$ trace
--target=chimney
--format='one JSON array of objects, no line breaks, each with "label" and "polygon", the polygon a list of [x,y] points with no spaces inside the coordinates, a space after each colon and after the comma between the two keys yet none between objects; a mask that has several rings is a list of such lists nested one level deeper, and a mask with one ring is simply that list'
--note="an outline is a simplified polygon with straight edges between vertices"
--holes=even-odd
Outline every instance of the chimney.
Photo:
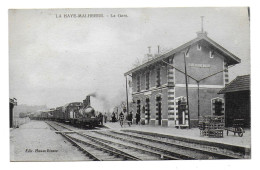
[{"label": "chimney", "polygon": [[208,32],[204,31],[204,23],[203,22],[204,16],[201,16],[201,31],[197,32],[197,36],[200,37],[207,36],[207,33]]},{"label": "chimney", "polygon": [[90,96],[86,96],[86,98],[87,99],[83,100],[83,106],[85,107],[90,106],[91,102],[90,104]]},{"label": "chimney", "polygon": [[148,52],[147,57],[148,61],[149,61],[153,59],[153,55],[151,53],[151,46],[148,47]]}]

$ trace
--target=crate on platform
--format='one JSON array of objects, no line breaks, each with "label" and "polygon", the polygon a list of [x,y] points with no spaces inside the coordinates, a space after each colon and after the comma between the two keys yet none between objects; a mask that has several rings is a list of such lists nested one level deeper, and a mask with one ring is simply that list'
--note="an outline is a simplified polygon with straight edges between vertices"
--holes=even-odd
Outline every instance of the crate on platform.
[{"label": "crate on platform", "polygon": [[199,118],[199,124],[200,134],[201,136],[216,137],[223,137],[224,123],[224,116],[203,116]]}]

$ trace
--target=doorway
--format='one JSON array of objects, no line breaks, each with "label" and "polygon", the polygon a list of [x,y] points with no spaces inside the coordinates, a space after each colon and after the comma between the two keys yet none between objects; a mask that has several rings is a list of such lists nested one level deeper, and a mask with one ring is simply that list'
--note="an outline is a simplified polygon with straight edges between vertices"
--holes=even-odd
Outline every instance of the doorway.
[{"label": "doorway", "polygon": [[141,103],[140,105],[141,101],[139,100],[137,100],[137,112],[140,116],[141,114]]},{"label": "doorway", "polygon": [[158,112],[156,114],[158,122],[158,125],[161,125],[162,115],[162,105],[161,100],[162,100],[160,96],[158,97],[156,97],[156,108],[157,106],[156,110]]},{"label": "doorway", "polygon": [[145,115],[147,123],[148,125],[150,121],[150,101],[148,97],[146,100],[146,106]]}]

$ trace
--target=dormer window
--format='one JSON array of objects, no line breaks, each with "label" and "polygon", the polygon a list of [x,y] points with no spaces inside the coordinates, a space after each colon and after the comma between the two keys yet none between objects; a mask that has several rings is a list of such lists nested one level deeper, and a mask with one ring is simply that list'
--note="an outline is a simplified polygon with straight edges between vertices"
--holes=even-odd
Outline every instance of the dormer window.
[{"label": "dormer window", "polygon": [[201,50],[201,45],[199,44],[197,44],[197,50],[201,51],[199,50]]},{"label": "dormer window", "polygon": [[211,55],[208,57],[213,58],[214,58],[214,51],[210,51],[209,55]]}]

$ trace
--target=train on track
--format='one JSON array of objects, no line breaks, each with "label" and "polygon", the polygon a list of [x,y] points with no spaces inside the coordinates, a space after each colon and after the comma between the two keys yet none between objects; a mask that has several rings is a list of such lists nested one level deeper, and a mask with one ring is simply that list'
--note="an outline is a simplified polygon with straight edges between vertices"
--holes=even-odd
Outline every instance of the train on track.
[{"label": "train on track", "polygon": [[98,126],[103,123],[102,122],[103,117],[97,114],[97,113],[94,108],[90,105],[90,96],[87,96],[85,100],[82,101],[84,102],[77,102],[69,103],[63,106],[42,111],[39,111],[30,115],[29,118],[32,120],[48,120],[66,123],[69,123],[78,126],[83,126],[94,127]]}]

